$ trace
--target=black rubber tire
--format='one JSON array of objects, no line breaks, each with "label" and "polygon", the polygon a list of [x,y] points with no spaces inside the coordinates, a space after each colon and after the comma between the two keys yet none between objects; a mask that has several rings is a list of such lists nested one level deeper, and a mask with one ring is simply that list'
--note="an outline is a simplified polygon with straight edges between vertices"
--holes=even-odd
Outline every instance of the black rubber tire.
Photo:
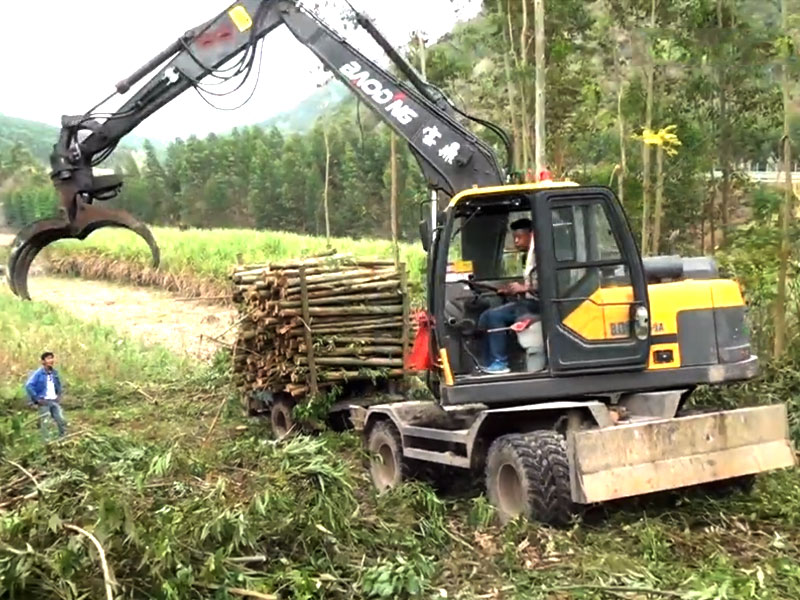
[{"label": "black rubber tire", "polygon": [[396,427],[389,421],[381,421],[372,426],[368,434],[367,445],[370,455],[370,474],[374,485],[379,493],[395,487],[410,478],[410,469],[408,461],[404,459],[402,451],[402,443],[400,434]]},{"label": "black rubber tire", "polygon": [[270,412],[270,420],[273,433],[277,439],[281,439],[296,431],[296,423],[293,415],[293,411],[295,404],[292,400],[281,398],[275,400],[272,405]]},{"label": "black rubber tire", "polygon": [[496,509],[501,522],[505,523],[520,515],[554,526],[567,526],[577,513],[576,506],[572,501],[566,443],[562,435],[554,431],[537,431],[526,434],[512,434],[499,437],[492,444],[488,453],[486,467],[486,487],[488,498]]}]

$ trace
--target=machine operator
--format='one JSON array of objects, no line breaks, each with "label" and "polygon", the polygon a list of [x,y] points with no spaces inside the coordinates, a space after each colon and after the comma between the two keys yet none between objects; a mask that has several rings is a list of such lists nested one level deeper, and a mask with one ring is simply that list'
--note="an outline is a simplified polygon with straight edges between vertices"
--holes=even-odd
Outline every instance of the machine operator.
[{"label": "machine operator", "polygon": [[478,325],[481,330],[488,331],[484,354],[485,366],[481,370],[488,374],[502,374],[510,372],[507,349],[507,328],[525,314],[540,314],[539,300],[535,295],[538,288],[534,250],[534,239],[531,219],[521,218],[512,222],[510,226],[513,236],[514,245],[517,250],[526,254],[523,282],[511,282],[497,289],[502,296],[516,297],[516,299],[494,308],[488,309],[481,314]]}]

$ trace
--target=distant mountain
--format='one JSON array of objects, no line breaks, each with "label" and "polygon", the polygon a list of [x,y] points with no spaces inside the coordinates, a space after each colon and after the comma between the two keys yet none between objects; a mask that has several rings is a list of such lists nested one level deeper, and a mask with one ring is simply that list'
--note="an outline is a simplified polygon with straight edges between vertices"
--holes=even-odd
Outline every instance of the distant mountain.
[{"label": "distant mountain", "polygon": [[[11,117],[0,114],[0,153],[5,152],[15,144],[19,142],[29,149],[32,154],[44,164],[48,163],[50,154],[59,134],[59,128],[44,123]],[[120,145],[120,149],[129,151],[139,149],[144,144],[144,139],[129,134]],[[165,145],[161,142],[153,141],[153,145],[158,149]]]},{"label": "distant mountain", "polygon": [[350,91],[341,83],[335,80],[322,87],[290,110],[278,114],[256,125],[268,129],[276,126],[282,133],[305,133],[311,130],[318,117],[324,113],[332,109],[350,96]]},{"label": "distant mountain", "polygon": [[5,152],[17,143],[22,143],[35,157],[43,162],[47,161],[53,145],[57,140],[59,130],[51,125],[0,115],[0,153]]},{"label": "distant mountain", "polygon": [[[256,125],[268,129],[274,126],[285,133],[306,133],[311,129],[319,116],[328,111],[333,109],[350,96],[349,90],[339,82],[334,80],[322,87],[291,109],[276,115]],[[49,124],[17,118],[0,114],[0,153],[5,152],[15,144],[22,143],[39,160],[44,164],[48,164],[53,144],[58,140],[59,128]],[[120,144],[119,150],[135,151],[141,149],[145,139],[134,135],[127,135]],[[150,140],[160,155],[169,144],[155,140]]]}]

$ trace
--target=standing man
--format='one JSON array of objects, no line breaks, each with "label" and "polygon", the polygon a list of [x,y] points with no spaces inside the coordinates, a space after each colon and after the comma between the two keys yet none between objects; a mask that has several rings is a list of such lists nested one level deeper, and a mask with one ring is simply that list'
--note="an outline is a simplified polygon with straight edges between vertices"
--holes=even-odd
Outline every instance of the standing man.
[{"label": "standing man", "polygon": [[509,224],[513,234],[513,241],[516,249],[526,254],[523,282],[513,282],[500,288],[499,293],[506,296],[518,296],[517,300],[484,311],[479,318],[479,328],[485,331],[489,330],[487,347],[489,360],[482,370],[488,374],[501,374],[510,372],[507,350],[507,330],[491,331],[507,328],[524,314],[539,314],[539,302],[535,295],[538,285],[535,269],[535,259],[532,223],[529,218],[521,218]]},{"label": "standing man", "polygon": [[57,424],[60,438],[66,434],[66,424],[60,404],[62,392],[62,386],[58,373],[54,367],[55,358],[53,352],[44,352],[41,356],[41,362],[42,366],[33,373],[28,380],[25,387],[31,405],[38,406],[41,433],[44,440],[47,442],[49,426],[47,417],[50,416]]}]

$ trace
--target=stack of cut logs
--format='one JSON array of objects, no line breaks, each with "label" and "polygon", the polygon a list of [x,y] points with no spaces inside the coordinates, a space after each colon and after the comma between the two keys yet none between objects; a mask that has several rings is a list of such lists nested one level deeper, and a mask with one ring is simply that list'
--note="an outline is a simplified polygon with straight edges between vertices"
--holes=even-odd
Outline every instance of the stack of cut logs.
[{"label": "stack of cut logs", "polygon": [[234,350],[234,369],[242,391],[288,392],[294,397],[314,394],[330,385],[357,381],[399,378],[403,376],[403,359],[409,344],[409,308],[405,265],[395,266],[394,261],[355,259],[347,254],[237,267],[232,276],[234,287],[233,299],[240,311],[240,328]]}]

